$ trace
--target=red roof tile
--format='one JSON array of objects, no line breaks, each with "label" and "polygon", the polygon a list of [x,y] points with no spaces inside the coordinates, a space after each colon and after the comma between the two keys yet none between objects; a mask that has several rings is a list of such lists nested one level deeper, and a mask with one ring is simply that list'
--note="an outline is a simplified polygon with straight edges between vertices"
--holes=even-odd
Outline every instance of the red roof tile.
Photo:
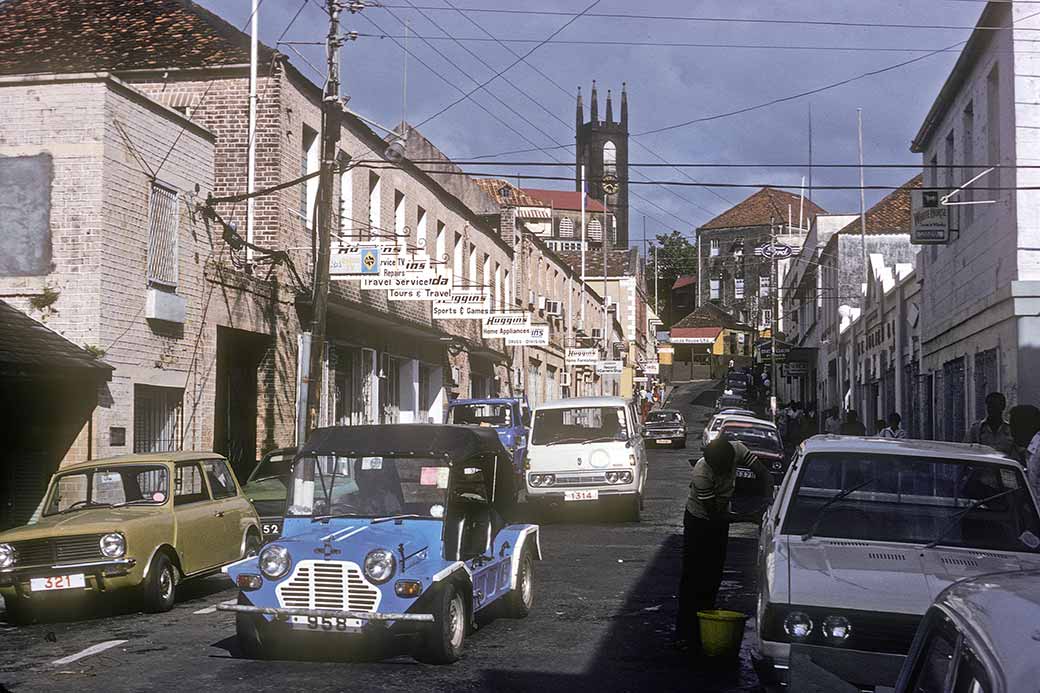
[{"label": "red roof tile", "polygon": [[[902,186],[883,198],[867,211],[865,229],[867,234],[889,234],[910,233],[911,227],[911,189],[921,188],[923,179],[922,174],[918,174]],[[859,214],[856,220],[839,230],[837,234],[861,234],[861,227]]]},{"label": "red roof tile", "polygon": [[[717,229],[767,225],[771,223],[786,223],[788,216],[788,205],[791,205],[792,216],[797,219],[801,197],[793,193],[768,187],[764,187],[733,207],[698,228],[703,229]],[[827,213],[824,209],[805,197],[802,209],[805,219],[810,220],[817,214]]]},{"label": "red roof tile", "polygon": [[[551,206],[556,209],[560,209],[580,211],[581,207],[581,193],[574,191],[524,188],[523,192],[547,205]],[[586,212],[601,212],[606,211],[602,203],[586,195]]]},{"label": "red roof tile", "polygon": [[[249,63],[249,36],[224,20],[189,0],[8,0],[0,4],[0,74],[19,74],[49,72],[61,73],[173,67],[198,67]],[[269,63],[276,51],[261,45],[260,60]]]},{"label": "red roof tile", "polygon": [[676,279],[671,288],[673,290],[677,289],[694,284],[698,281],[696,276],[684,276]]},{"label": "red roof tile", "polygon": [[[536,207],[543,206],[542,202],[528,195],[521,189],[502,179],[496,178],[476,178],[475,181],[479,187],[500,205],[505,204]],[[508,199],[501,194],[503,188],[507,188],[511,191]]]}]

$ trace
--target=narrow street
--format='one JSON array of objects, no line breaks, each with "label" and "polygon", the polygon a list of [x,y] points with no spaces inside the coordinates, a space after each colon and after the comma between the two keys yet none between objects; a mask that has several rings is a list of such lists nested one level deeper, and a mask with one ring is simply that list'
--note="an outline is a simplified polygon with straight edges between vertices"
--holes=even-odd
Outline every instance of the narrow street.
[{"label": "narrow street", "polygon": [[[690,469],[686,459],[697,453],[700,430],[716,393],[704,382],[676,386],[668,403],[686,412],[690,422],[690,447],[685,450],[652,450],[646,509],[641,524],[616,523],[579,508],[541,518],[544,561],[538,566],[536,606],[530,617],[521,621],[499,619],[484,625],[469,638],[464,659],[449,667],[424,666],[404,655],[377,661],[347,654],[341,662],[290,661],[260,662],[237,658],[232,617],[213,608],[219,602],[235,598],[223,575],[187,585],[173,612],[152,616],[134,612],[70,615],[68,619],[21,628],[0,625],[0,682],[12,691],[209,690],[340,690],[347,686],[356,690],[415,690],[417,679],[426,691],[492,690],[496,691],[655,690],[692,690],[716,693],[759,690],[745,651],[740,672],[706,674],[692,670],[668,644],[675,613],[682,535],[682,515]],[[749,613],[754,609],[753,566],[756,528],[737,524],[732,531],[729,561],[720,606]],[[124,641],[101,652],[73,659],[85,649],[113,641]]]}]

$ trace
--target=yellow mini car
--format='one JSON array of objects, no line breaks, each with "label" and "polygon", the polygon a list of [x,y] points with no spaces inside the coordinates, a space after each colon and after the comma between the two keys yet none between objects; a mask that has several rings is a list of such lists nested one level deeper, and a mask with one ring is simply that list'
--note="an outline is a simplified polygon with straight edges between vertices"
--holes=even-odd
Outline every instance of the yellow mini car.
[{"label": "yellow mini car", "polygon": [[39,609],[51,603],[78,601],[121,590],[137,590],[147,611],[160,612],[172,609],[180,580],[212,573],[235,561],[255,554],[261,539],[259,518],[242,492],[225,458],[213,453],[173,452],[133,455],[90,461],[63,468],[53,477],[37,517],[24,526],[0,533],[0,592],[5,600],[8,622],[31,622]]}]

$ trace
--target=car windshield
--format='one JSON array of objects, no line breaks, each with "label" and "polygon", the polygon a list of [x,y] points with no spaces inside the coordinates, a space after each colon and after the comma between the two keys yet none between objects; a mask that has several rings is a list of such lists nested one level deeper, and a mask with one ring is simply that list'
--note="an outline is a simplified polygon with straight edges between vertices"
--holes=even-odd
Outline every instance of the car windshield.
[{"label": "car windshield", "polygon": [[623,407],[607,406],[605,407],[581,407],[544,409],[536,411],[533,424],[532,443],[536,445],[547,445],[561,443],[584,443],[600,441],[623,441],[628,439],[625,411]]},{"label": "car windshield", "polygon": [[289,453],[277,453],[266,456],[259,462],[250,475],[247,483],[257,481],[269,479],[277,479],[284,482],[290,475],[293,455]]},{"label": "car windshield", "polygon": [[[796,491],[789,505],[783,530],[785,534],[822,536],[845,539],[901,542],[923,545],[929,543],[979,549],[1027,552],[1040,552],[1040,520],[1020,469],[983,462],[896,455],[837,452],[809,454],[805,459]],[[821,511],[826,504],[844,491],[848,494]]]},{"label": "car windshield", "polygon": [[735,396],[724,396],[719,399],[719,404],[720,408],[731,407],[743,404],[745,402],[742,398]]},{"label": "car windshield", "polygon": [[450,469],[445,458],[355,457],[320,455],[301,457],[294,465],[286,512],[287,516],[335,516],[382,517],[402,515],[414,515],[422,517],[443,517],[447,497]]},{"label": "car windshield", "polygon": [[734,424],[723,425],[720,435],[723,439],[737,441],[743,443],[750,449],[777,452],[783,451],[780,439],[776,431],[768,427]]},{"label": "car windshield", "polygon": [[662,411],[652,411],[647,415],[646,422],[649,423],[679,423],[681,418],[678,412]]},{"label": "car windshield", "polygon": [[449,409],[448,424],[481,425],[497,427],[507,427],[512,425],[512,408],[509,404],[495,403],[456,404]]},{"label": "car windshield", "polygon": [[134,466],[99,467],[62,474],[55,478],[43,514],[50,515],[94,507],[107,507],[129,505],[160,505],[166,502],[169,494],[168,472],[166,466],[150,465]]}]

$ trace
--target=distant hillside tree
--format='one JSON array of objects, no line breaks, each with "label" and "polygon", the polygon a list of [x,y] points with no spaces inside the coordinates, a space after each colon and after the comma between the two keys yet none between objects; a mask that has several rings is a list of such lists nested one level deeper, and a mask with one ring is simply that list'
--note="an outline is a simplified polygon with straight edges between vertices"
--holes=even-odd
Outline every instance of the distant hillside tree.
[{"label": "distant hillside tree", "polygon": [[[657,279],[659,286],[659,317],[668,325],[670,317],[677,320],[683,316],[670,316],[671,296],[671,288],[679,277],[697,275],[697,252],[695,243],[692,243],[677,230],[666,235],[660,234],[656,236],[657,258],[659,265]],[[652,245],[647,252],[647,265],[646,278],[648,299],[652,307],[655,295],[654,249]]]}]

